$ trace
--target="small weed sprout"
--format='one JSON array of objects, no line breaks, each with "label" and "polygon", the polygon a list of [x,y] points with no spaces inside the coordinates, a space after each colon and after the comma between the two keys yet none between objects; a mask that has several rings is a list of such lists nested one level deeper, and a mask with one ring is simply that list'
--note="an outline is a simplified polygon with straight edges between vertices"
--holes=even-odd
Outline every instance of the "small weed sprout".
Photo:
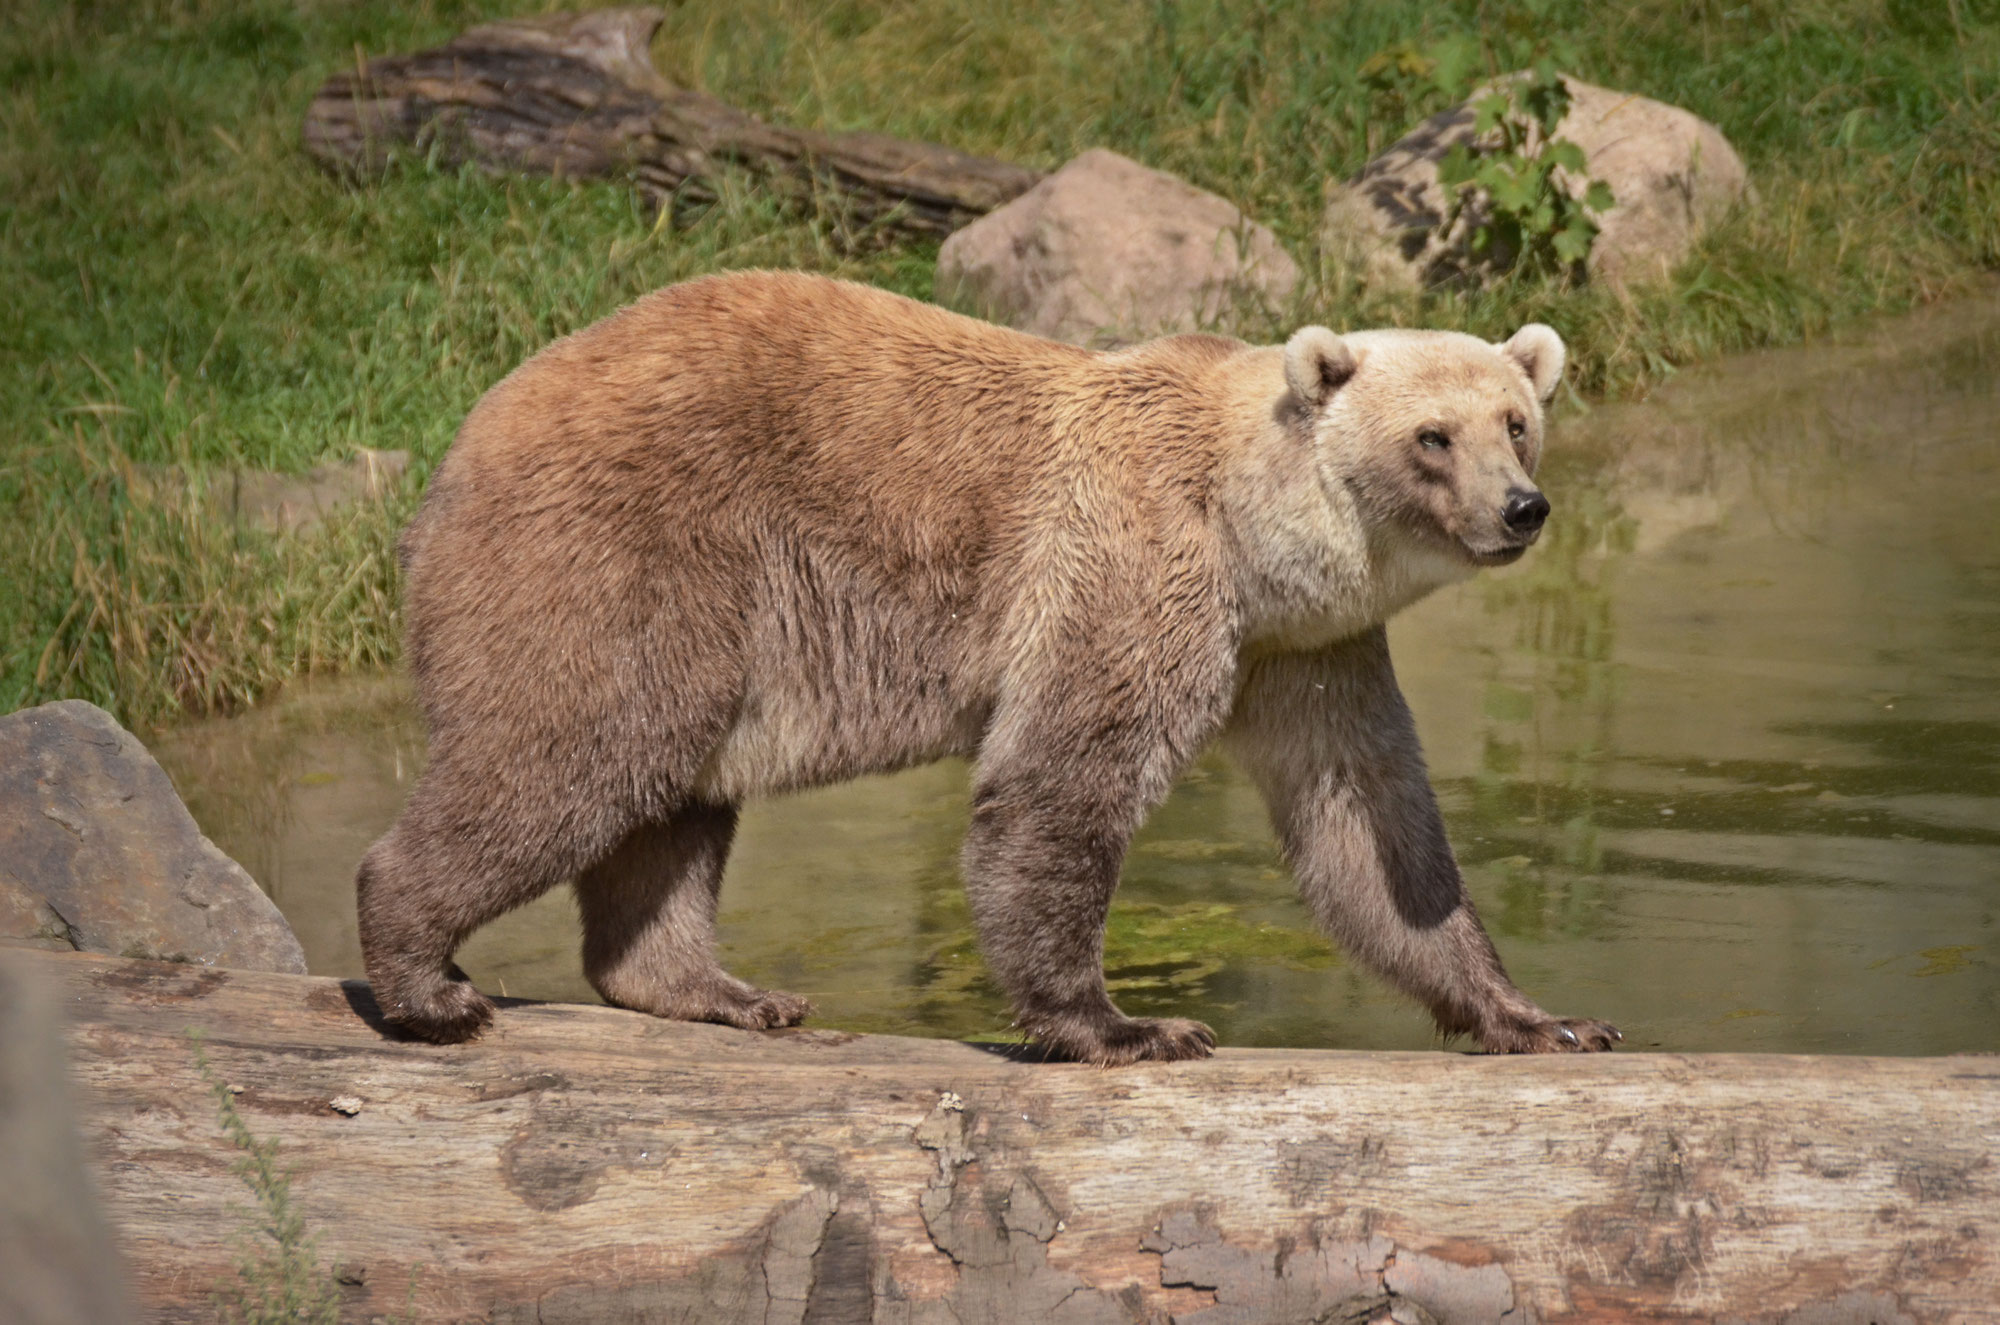
[{"label": "small weed sprout", "polygon": [[339,1318],[339,1291],[334,1273],[319,1266],[316,1239],[307,1232],[303,1216],[292,1202],[289,1174],[278,1166],[276,1138],[258,1140],[237,1110],[231,1090],[212,1069],[198,1035],[194,1037],[195,1066],[217,1103],[222,1130],[242,1154],[232,1166],[256,1199],[256,1210],[246,1213],[245,1228],[238,1239],[243,1251],[237,1262],[238,1281],[217,1294],[215,1302],[219,1318],[234,1325],[276,1325],[280,1322],[336,1325]]}]

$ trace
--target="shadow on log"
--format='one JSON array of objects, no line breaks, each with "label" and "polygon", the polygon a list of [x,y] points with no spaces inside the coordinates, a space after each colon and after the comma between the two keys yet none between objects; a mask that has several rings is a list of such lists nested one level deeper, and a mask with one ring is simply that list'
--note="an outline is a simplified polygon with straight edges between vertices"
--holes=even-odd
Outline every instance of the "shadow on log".
[{"label": "shadow on log", "polygon": [[419,1319],[998,1322],[1630,1321],[1926,1322],[1979,1319],[2000,1297],[2000,1060],[1631,1054],[1507,1059],[1432,1053],[1224,1051],[1208,1062],[1113,1070],[1018,1062],[972,1045],[808,1030],[754,1034],[595,1007],[512,1002],[484,1040],[446,1049],[387,1037],[361,984],[65,954],[8,953],[60,995],[106,1202],[152,1319],[205,1319],[214,1287],[228,1280],[247,1201],[188,1037],[197,1028],[241,1115],[293,1171],[292,1196],[341,1276],[344,1318],[399,1317],[413,1276]]},{"label": "shadow on log", "polygon": [[712,201],[717,172],[739,168],[796,199],[829,193],[859,222],[939,238],[1028,190],[1042,177],[1034,170],[933,145],[866,133],[827,133],[768,124],[706,94],[674,87],[654,66],[648,48],[664,17],[656,8],[631,8],[495,22],[473,28],[442,46],[413,54],[378,58],[327,80],[306,110],[302,135],[307,152],[330,168],[353,177],[375,173],[397,149],[433,152],[441,162],[580,178],[629,176],[654,204],[672,195]]}]

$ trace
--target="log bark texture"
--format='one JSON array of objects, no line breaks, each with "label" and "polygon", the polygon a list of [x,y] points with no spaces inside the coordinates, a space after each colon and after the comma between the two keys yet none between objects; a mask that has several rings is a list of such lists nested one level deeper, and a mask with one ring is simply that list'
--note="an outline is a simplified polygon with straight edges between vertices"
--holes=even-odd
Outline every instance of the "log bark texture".
[{"label": "log bark texture", "polygon": [[628,8],[502,21],[475,27],[442,46],[413,54],[380,57],[327,79],[306,110],[302,137],[308,153],[337,172],[360,177],[375,172],[399,149],[432,152],[447,166],[472,161],[484,167],[570,177],[630,177],[654,203],[675,194],[712,200],[717,172],[737,167],[793,197],[832,194],[855,221],[938,238],[1020,195],[1042,178],[1035,170],[934,145],[861,132],[833,133],[769,124],[702,92],[675,87],[654,67],[649,45],[664,16],[655,8]]},{"label": "log bark texture", "polygon": [[348,1319],[398,1315],[414,1275],[418,1318],[491,1321],[1083,1322],[1592,1321],[1938,1322],[1991,1320],[2000,1295],[2000,1059],[1633,1055],[1539,1058],[1225,1050],[1208,1062],[1115,1070],[1015,1061],[976,1046],[809,1030],[753,1034],[595,1007],[510,1003],[482,1041],[448,1049],[390,1038],[359,983],[61,954],[21,955],[61,995],[107,1204],[152,1319],[204,1319],[249,1206],[187,1036],[195,1028],[253,1131],[274,1139],[323,1254],[340,1264]]}]

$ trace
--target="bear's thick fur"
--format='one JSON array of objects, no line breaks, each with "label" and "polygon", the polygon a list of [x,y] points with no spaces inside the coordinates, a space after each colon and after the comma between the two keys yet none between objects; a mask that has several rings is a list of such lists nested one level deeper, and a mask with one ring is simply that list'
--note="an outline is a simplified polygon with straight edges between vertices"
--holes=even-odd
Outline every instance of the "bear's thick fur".
[{"label": "bear's thick fur", "polygon": [[614,1005],[753,1028],[797,1023],[806,1001],[754,988],[722,971],[712,952],[716,894],[742,800],[960,754],[976,760],[975,807],[963,867],[985,955],[1029,1032],[1058,1053],[1105,1064],[1206,1055],[1214,1038],[1199,1022],[1126,1018],[1109,1000],[1101,969],[1102,928],[1130,835],[1198,749],[1220,736],[1258,780],[1313,914],[1358,957],[1492,1051],[1607,1049],[1617,1033],[1603,1023],[1553,1019],[1511,985],[1467,899],[1389,662],[1383,621],[1439,585],[1521,554],[1548,511],[1531,478],[1564,348],[1551,330],[1530,325],[1503,346],[1448,333],[1301,331],[1282,349],[1188,335],[1105,354],[1038,339],[857,285],[797,274],[741,273],[665,289],[540,353],[488,393],[467,419],[404,540],[409,659],[430,729],[430,762],[401,818],[361,862],[358,907],[368,972],[387,1017],[440,1042],[475,1035],[493,1013],[451,958],[477,926],[573,877],[583,917],[587,976]]}]

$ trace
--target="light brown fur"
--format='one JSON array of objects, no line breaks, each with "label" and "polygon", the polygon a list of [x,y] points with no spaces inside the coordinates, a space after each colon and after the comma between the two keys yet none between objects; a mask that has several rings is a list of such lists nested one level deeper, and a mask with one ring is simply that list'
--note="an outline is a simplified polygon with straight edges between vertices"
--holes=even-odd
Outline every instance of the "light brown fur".
[{"label": "light brown fur", "polygon": [[[1205,1055],[1214,1039],[1198,1022],[1125,1018],[1108,999],[1101,970],[1102,927],[1129,837],[1195,752],[1222,734],[1259,780],[1314,914],[1360,957],[1432,1008],[1441,1025],[1501,1050],[1608,1047],[1609,1028],[1549,1018],[1508,982],[1463,893],[1379,624],[1433,587],[1526,546],[1494,513],[1531,483],[1554,333],[1495,348],[1465,337],[1304,331],[1282,350],[1190,335],[1107,355],[1040,340],[865,288],[801,275],[748,273],[673,286],[542,352],[490,392],[468,418],[405,539],[410,662],[431,731],[431,761],[401,820],[365,857],[357,879],[364,954],[384,1012],[418,1034],[448,1042],[477,1033],[492,1013],[450,958],[476,926],[572,877],[584,911],[586,973],[613,1004],[755,1028],[796,1023],[807,1004],[735,981],[713,957],[714,898],[742,800],[957,754],[976,759],[975,807],[963,863],[983,948],[1026,1028],[1056,1052],[1104,1063]],[[1417,447],[1412,428],[1453,429],[1449,447]]]}]

